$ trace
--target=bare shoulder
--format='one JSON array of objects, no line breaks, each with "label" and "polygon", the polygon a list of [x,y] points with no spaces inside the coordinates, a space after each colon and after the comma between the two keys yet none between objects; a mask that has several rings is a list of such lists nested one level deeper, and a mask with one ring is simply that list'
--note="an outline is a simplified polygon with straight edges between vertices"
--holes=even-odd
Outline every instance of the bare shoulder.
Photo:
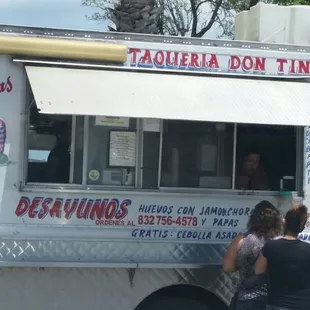
[{"label": "bare shoulder", "polygon": [[244,238],[244,234],[241,234],[241,233],[237,235],[235,239],[236,245],[239,247],[241,243]]},{"label": "bare shoulder", "polygon": [[235,238],[231,243],[229,247],[235,250],[238,250],[240,247],[241,243],[244,238],[244,235],[242,234],[238,234]]}]

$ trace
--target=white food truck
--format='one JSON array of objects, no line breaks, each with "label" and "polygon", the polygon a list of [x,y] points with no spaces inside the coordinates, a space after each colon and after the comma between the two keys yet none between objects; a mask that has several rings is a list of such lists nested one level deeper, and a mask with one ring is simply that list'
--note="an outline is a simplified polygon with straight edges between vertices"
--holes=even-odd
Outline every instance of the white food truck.
[{"label": "white food truck", "polygon": [[[0,154],[0,262],[1,268],[0,295],[2,309],[119,310],[221,310],[226,308],[232,295],[234,278],[222,272],[221,263],[226,245],[240,232],[244,232],[251,209],[261,200],[268,200],[285,212],[294,200],[306,200],[310,182],[310,107],[310,47],[218,40],[21,27],[0,25],[0,44]],[[250,153],[257,153],[267,177],[263,187],[243,186],[239,181],[245,157]],[[299,237],[306,241],[310,238],[307,229]]]}]

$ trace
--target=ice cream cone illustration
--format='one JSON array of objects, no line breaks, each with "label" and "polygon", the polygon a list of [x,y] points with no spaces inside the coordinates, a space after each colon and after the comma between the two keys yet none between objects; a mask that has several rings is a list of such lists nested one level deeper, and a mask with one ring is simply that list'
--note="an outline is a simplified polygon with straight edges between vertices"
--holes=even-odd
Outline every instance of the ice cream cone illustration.
[{"label": "ice cream cone illustration", "polygon": [[0,166],[3,166],[7,164],[9,160],[8,161],[8,156],[4,153],[5,149],[6,137],[6,125],[4,121],[0,119]]}]

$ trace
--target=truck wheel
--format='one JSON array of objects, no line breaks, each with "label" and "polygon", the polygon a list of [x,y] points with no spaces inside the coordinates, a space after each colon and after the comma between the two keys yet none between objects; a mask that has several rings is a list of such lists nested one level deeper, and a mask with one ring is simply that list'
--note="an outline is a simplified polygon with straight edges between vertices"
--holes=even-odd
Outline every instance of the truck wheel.
[{"label": "truck wheel", "polygon": [[[145,304],[141,310],[214,310],[203,304],[198,300],[191,299],[179,297],[160,297],[156,300],[152,300],[152,302]],[[213,309],[216,310],[218,309]]]}]

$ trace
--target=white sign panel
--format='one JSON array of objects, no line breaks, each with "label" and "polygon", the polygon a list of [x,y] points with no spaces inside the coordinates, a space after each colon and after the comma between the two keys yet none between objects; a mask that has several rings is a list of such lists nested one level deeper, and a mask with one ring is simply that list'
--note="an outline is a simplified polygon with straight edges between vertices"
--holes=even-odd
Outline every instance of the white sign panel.
[{"label": "white sign panel", "polygon": [[145,49],[145,42],[141,43],[130,43],[126,65],[131,67],[164,70],[178,70],[194,72],[214,72],[245,75],[250,74],[262,76],[310,76],[310,62],[307,54],[297,53],[293,56],[288,53],[277,51],[273,55],[271,51],[264,52],[261,48],[251,49],[234,48],[198,46],[185,46],[180,50],[163,49],[159,48]]},{"label": "white sign panel", "polygon": [[[304,181],[304,185],[305,199],[303,203],[309,208],[310,200],[310,127],[306,127],[304,133]],[[306,226],[310,228],[310,218],[308,213],[308,220]]]},{"label": "white sign panel", "polygon": [[160,132],[160,120],[158,119],[144,119],[143,122],[143,131],[148,132]]},{"label": "white sign panel", "polygon": [[[104,231],[98,234],[103,238],[133,240],[139,240],[167,242],[218,243],[229,243],[239,232],[244,232],[252,209],[262,198],[231,197],[224,198],[196,197],[184,195],[166,195],[162,196],[149,194],[126,194],[118,195],[114,194],[100,195],[65,195],[35,194],[31,193],[20,198],[16,203],[16,207],[8,210],[15,217],[11,221],[17,221],[23,224],[45,225],[64,225],[74,227],[81,225]],[[273,199],[267,199],[272,203],[277,204]]]},{"label": "white sign panel", "polygon": [[123,117],[118,117],[100,116],[96,116],[95,121],[95,125],[98,126],[104,126],[115,127],[119,127],[128,128],[129,126],[129,118]]},{"label": "white sign panel", "polygon": [[110,131],[110,140],[109,163],[110,166],[133,167],[135,166],[136,158],[136,133],[134,132]]},{"label": "white sign panel", "polygon": [[82,197],[72,197],[62,198],[49,196],[45,198],[41,196],[34,197],[21,197],[15,211],[16,216],[28,222],[37,223],[63,223],[65,219],[68,225],[82,223],[104,228],[117,229],[119,235],[125,238],[163,240],[181,239],[202,242],[230,240],[238,233],[244,230],[253,205],[248,203],[236,204],[225,201],[225,206],[216,199],[205,201],[198,199],[187,198],[178,199],[170,197],[138,197],[133,198],[119,197],[93,197],[89,199]]},{"label": "white sign panel", "polygon": [[6,201],[5,197],[8,195],[11,199],[13,185],[19,177],[21,166],[19,165],[20,161],[20,147],[22,143],[21,138],[24,136],[21,134],[25,129],[20,127],[24,124],[24,115],[20,113],[24,107],[24,84],[24,75],[22,67],[12,63],[12,57],[0,55],[0,108],[1,106],[0,113],[0,195],[1,213],[6,206],[10,207],[10,201]]}]

